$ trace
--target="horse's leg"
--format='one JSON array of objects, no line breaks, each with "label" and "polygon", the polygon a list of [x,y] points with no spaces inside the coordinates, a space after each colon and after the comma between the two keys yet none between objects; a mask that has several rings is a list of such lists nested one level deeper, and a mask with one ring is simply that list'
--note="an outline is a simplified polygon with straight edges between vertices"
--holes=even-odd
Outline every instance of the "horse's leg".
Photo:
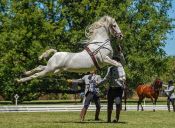
[{"label": "horse's leg", "polygon": [[144,98],[143,96],[140,96],[138,101],[137,110],[138,112],[139,110],[139,104],[141,107],[142,112],[144,110],[142,104],[141,103]]},{"label": "horse's leg", "polygon": [[140,96],[137,104],[137,111],[139,111],[139,106],[141,103],[141,99]]},{"label": "horse's leg", "polygon": [[170,98],[168,97],[167,100],[167,104],[168,110],[170,113]]},{"label": "horse's leg", "polygon": [[27,76],[33,75],[34,73],[39,72],[45,69],[46,66],[40,65],[39,66],[29,71],[25,71],[27,72],[23,73]]},{"label": "horse's leg", "polygon": [[156,110],[156,105],[158,97],[156,97],[154,103],[154,110]]},{"label": "horse's leg", "polygon": [[142,104],[140,104],[141,106],[141,110],[144,111]]},{"label": "horse's leg", "polygon": [[155,112],[155,101],[153,97],[151,97],[151,100],[153,104],[153,112]]},{"label": "horse's leg", "polygon": [[49,73],[53,71],[54,70],[50,70],[47,68],[46,67],[43,71],[36,73],[28,77],[25,77],[18,80],[16,81],[19,83],[25,82],[33,79],[36,78],[44,76]]},{"label": "horse's leg", "polygon": [[55,74],[61,71],[62,70],[58,69],[54,71]]},{"label": "horse's leg", "polygon": [[105,62],[111,65],[113,65],[117,67],[121,66],[121,63],[111,59],[110,57],[106,56],[105,55],[104,62]]}]

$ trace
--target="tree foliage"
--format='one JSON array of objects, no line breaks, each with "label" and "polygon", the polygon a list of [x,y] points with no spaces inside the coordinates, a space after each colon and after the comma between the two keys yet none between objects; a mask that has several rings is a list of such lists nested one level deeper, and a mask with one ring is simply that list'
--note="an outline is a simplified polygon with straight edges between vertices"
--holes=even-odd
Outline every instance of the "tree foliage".
[{"label": "tree foliage", "polygon": [[[0,68],[0,89],[1,93],[6,99],[10,99],[15,93],[20,93],[26,99],[37,96],[37,92],[49,89],[66,89],[67,87],[64,80],[68,78],[77,78],[81,77],[81,74],[69,73],[64,73],[61,75],[55,75],[44,78],[31,81],[20,86],[15,83],[15,79],[22,76],[22,74],[25,70],[29,70],[42,63],[42,64],[47,62],[38,62],[38,56],[47,49],[54,48],[60,51],[64,51],[77,52],[83,50],[83,45],[79,42],[85,38],[84,32],[86,27],[102,16],[109,15],[115,18],[124,35],[124,39],[120,42],[113,40],[112,41],[115,48],[115,44],[120,43],[127,61],[125,68],[127,74],[128,84],[133,88],[137,86],[137,83],[144,82],[150,82],[157,76],[164,78],[165,73],[174,73],[174,69],[170,69],[172,61],[167,61],[167,59],[163,48],[165,44],[166,34],[172,30],[172,20],[174,19],[169,18],[167,12],[171,7],[172,0],[132,0],[134,1],[126,0],[81,0],[31,0],[1,0],[0,3]],[[105,67],[101,73],[102,77],[107,72]]]}]

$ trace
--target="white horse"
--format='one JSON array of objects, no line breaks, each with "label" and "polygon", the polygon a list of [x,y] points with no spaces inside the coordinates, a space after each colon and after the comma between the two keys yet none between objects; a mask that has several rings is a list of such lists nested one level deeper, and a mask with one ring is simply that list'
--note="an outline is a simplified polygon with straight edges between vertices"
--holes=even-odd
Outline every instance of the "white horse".
[{"label": "white horse", "polygon": [[42,54],[39,58],[40,59],[47,57],[50,53],[54,53],[52,57],[48,60],[48,62],[46,66],[41,65],[36,68],[29,71],[25,72],[26,77],[16,80],[20,83],[25,82],[31,80],[35,78],[46,76],[49,73],[59,73],[63,71],[76,72],[83,72],[85,73],[95,69],[98,67],[100,68],[106,66],[104,65],[108,65],[121,66],[121,64],[115,60],[111,59],[113,55],[113,50],[110,43],[110,35],[111,35],[117,38],[122,39],[123,35],[122,35],[121,31],[116,22],[112,17],[108,16],[104,16],[88,27],[85,32],[86,36],[89,40],[84,43],[87,43],[87,48],[82,51],[77,53],[61,52],[57,52],[56,50],[52,49],[49,50]]}]

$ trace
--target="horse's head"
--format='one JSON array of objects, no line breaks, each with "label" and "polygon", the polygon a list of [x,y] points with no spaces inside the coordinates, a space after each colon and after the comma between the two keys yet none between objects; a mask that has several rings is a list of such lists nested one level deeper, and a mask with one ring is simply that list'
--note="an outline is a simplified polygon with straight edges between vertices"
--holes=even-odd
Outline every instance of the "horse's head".
[{"label": "horse's head", "polygon": [[103,30],[105,29],[109,34],[117,38],[122,39],[123,37],[123,35],[117,23],[114,18],[113,18],[109,16],[103,16],[103,17],[99,19],[99,20],[87,27],[85,33],[86,37],[91,38],[95,36],[93,35],[97,33],[95,32],[100,29],[99,28],[104,28],[100,30],[104,31]]},{"label": "horse's head", "polygon": [[123,37],[123,35],[117,23],[114,18],[113,18],[109,16],[105,16],[101,18],[105,21],[103,22],[106,22],[105,26],[106,24],[106,29],[107,27],[111,35],[117,38],[122,39]]},{"label": "horse's head", "polygon": [[159,79],[157,78],[154,82],[153,84],[154,88],[159,90],[160,89],[162,88],[163,82]]}]

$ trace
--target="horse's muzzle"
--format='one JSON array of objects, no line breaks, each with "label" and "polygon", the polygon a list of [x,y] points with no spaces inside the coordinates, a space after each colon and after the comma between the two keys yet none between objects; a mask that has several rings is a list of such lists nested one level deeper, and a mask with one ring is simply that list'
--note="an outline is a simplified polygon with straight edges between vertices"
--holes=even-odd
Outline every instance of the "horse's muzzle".
[{"label": "horse's muzzle", "polygon": [[116,33],[116,36],[115,37],[120,39],[121,41],[123,38],[123,34],[121,33]]}]

